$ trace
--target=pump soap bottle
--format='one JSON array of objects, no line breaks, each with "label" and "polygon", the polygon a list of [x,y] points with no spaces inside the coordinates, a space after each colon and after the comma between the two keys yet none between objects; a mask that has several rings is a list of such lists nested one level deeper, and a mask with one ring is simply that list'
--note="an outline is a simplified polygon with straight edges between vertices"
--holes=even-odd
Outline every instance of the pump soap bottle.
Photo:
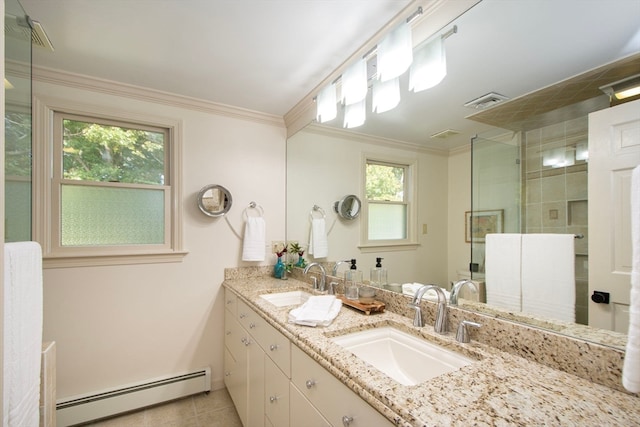
[{"label": "pump soap bottle", "polygon": [[375,267],[371,268],[370,273],[370,285],[374,287],[385,288],[387,284],[387,269],[383,268],[381,262],[383,258],[377,257],[376,259],[376,263]]},{"label": "pump soap bottle", "polygon": [[350,269],[345,272],[345,297],[350,300],[357,300],[359,297],[359,287],[362,283],[362,271],[358,270],[356,264],[356,259],[351,259],[351,264]]}]

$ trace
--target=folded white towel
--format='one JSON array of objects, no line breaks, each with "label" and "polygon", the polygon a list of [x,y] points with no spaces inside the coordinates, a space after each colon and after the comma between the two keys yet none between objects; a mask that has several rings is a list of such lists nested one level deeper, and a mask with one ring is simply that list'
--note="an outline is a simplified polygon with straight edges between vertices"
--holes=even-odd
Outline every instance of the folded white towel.
[{"label": "folded white towel", "polygon": [[575,256],[574,243],[575,239],[573,234],[547,234],[542,233],[538,234],[522,234],[521,271],[522,301],[522,311],[533,315],[572,323],[575,322]]},{"label": "folded white towel", "polygon": [[249,216],[246,223],[243,244],[242,261],[265,261],[266,245],[266,225],[264,219],[261,217]]},{"label": "folded white towel", "polygon": [[43,315],[42,256],[40,245],[34,242],[5,243],[4,268],[4,344],[2,350],[4,355],[3,378],[4,387],[3,402],[3,426],[37,426],[39,422],[39,402]]},{"label": "folded white towel", "polygon": [[522,311],[521,268],[521,250],[522,234],[503,233],[505,234],[486,234],[485,274],[487,301],[490,305],[518,312]]},{"label": "folded white towel", "polygon": [[[423,286],[423,284],[417,283],[406,283],[402,285],[402,293],[409,296],[414,297],[416,292],[419,288]],[[422,299],[430,301],[437,302],[438,300],[437,294],[434,289],[430,289],[424,293]],[[441,288],[445,295],[447,302],[450,298],[450,292],[442,288]]]},{"label": "folded white towel", "polygon": [[325,218],[312,218],[308,253],[312,255],[315,258],[324,258],[328,256],[328,241],[325,229]]},{"label": "folded white towel", "polygon": [[342,301],[338,299],[333,295],[325,295],[321,296],[312,296],[301,306],[290,311],[288,319],[289,322],[301,325],[314,327],[319,325],[322,326],[329,326],[339,313],[342,305]]},{"label": "folded white towel", "polygon": [[640,393],[640,166],[638,166],[632,171],[631,188],[631,232],[632,254],[631,283],[629,317],[629,325],[628,338],[623,366],[622,381],[624,387],[629,391],[633,393]]}]

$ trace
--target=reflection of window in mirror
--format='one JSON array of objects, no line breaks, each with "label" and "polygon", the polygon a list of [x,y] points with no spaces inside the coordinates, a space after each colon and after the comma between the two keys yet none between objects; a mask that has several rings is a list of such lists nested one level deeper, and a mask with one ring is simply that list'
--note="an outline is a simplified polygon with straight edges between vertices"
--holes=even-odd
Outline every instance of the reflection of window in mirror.
[{"label": "reflection of window in mirror", "polygon": [[363,207],[366,211],[367,220],[363,221],[365,244],[382,245],[406,244],[414,241],[415,227],[411,227],[411,221],[413,209],[412,191],[411,187],[415,187],[411,177],[415,175],[412,170],[415,166],[408,162],[394,162],[382,161],[378,159],[367,157],[365,168],[365,202]]}]

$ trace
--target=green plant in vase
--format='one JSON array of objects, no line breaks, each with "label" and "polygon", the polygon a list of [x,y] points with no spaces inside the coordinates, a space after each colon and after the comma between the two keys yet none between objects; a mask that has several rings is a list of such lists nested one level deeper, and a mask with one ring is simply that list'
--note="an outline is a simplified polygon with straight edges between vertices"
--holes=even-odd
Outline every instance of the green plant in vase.
[{"label": "green plant in vase", "polygon": [[295,266],[298,267],[304,268],[306,265],[306,261],[303,257],[305,251],[303,247],[301,246],[296,242],[295,242],[290,245],[291,247],[291,251],[298,254],[298,260]]}]

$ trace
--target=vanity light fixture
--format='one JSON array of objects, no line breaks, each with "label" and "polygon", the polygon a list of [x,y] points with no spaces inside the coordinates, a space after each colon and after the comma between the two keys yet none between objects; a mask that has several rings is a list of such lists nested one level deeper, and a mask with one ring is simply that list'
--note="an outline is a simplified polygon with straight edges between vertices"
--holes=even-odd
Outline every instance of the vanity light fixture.
[{"label": "vanity light fixture", "polygon": [[337,115],[337,107],[336,84],[330,84],[319,92],[316,100],[317,106],[316,120],[320,123],[324,123],[335,119]]},{"label": "vanity light fixture", "polygon": [[390,110],[396,107],[400,101],[399,78],[397,77],[393,79],[385,81],[374,81],[372,89],[372,112],[382,113]]},{"label": "vanity light fixture", "polygon": [[607,94],[610,98],[614,97],[618,100],[622,100],[628,98],[640,95],[640,74],[638,74],[600,87],[600,90]]},{"label": "vanity light fixture", "polygon": [[413,62],[413,48],[411,27],[409,23],[405,21],[398,26],[383,39],[378,46],[377,53],[377,77],[382,83],[396,78],[403,74]]},{"label": "vanity light fixture", "polygon": [[416,49],[413,62],[410,69],[409,89],[415,92],[419,92],[435,86],[443,80],[447,73],[446,62],[446,57],[443,38],[442,36],[437,36]]}]

